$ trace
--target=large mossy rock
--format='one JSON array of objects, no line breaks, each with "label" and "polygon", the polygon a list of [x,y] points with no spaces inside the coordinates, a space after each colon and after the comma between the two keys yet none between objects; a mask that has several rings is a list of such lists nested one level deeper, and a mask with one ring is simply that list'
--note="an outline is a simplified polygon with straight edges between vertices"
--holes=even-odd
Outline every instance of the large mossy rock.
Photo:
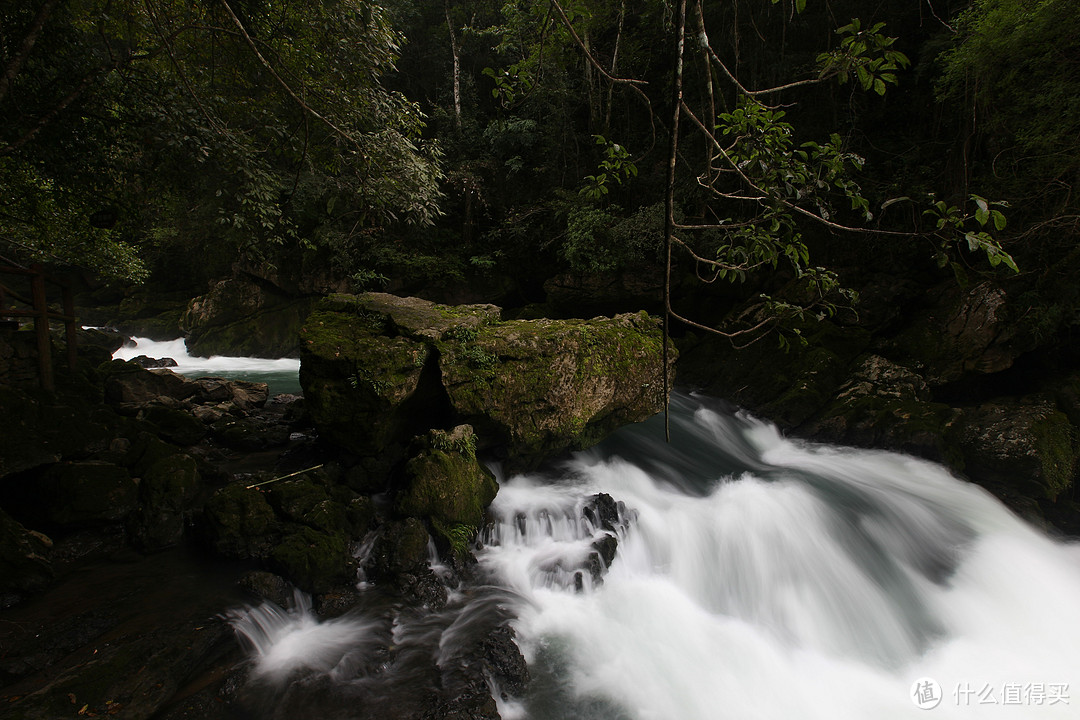
[{"label": "large mossy rock", "polygon": [[406,485],[398,498],[398,510],[405,515],[426,519],[452,544],[458,542],[466,532],[470,540],[482,523],[485,510],[497,494],[497,485],[492,475],[477,462],[475,454],[476,439],[471,426],[461,425],[450,431],[432,430],[423,440],[423,449],[406,464]]},{"label": "large mossy rock", "polygon": [[385,329],[384,318],[375,314],[342,312],[332,309],[319,309],[311,315],[302,331],[303,349],[299,379],[304,391],[306,407],[323,437],[346,449],[365,455],[378,454],[394,443],[407,441],[415,418],[408,401],[423,394],[420,390],[420,378],[430,353],[429,345],[404,337],[389,337],[382,334]]},{"label": "large mossy rock", "polygon": [[1033,348],[1034,340],[1024,329],[1025,325],[1012,310],[1006,291],[990,282],[984,282],[966,290],[950,283],[931,294],[937,301],[916,315],[904,330],[884,344],[890,355],[909,367],[917,368],[930,386],[939,386],[970,376],[996,373],[1010,368],[1019,355]]},{"label": "large mossy rock", "polygon": [[243,559],[266,557],[280,533],[280,526],[273,508],[267,501],[265,495],[256,489],[247,487],[242,483],[234,483],[220,489],[209,499],[204,510],[201,527],[205,539],[212,549],[223,556]]},{"label": "large mossy rock", "polygon": [[333,295],[322,302],[304,326],[300,378],[309,410],[321,434],[348,450],[371,456],[430,428],[460,423],[473,424],[482,447],[500,446],[520,468],[565,449],[589,447],[623,424],[643,420],[663,408],[661,333],[657,321],[644,313],[588,320],[532,320],[500,321],[498,309],[491,305],[445,306],[414,298],[372,293],[358,296]]},{"label": "large mossy rock", "polygon": [[956,452],[944,442],[947,431],[955,421],[958,411],[946,404],[932,401],[928,387],[922,378],[907,368],[875,354],[868,354],[857,363],[852,378],[842,386],[826,408],[803,426],[801,431],[817,440],[866,447],[882,447],[914,454],[935,460],[956,463]]},{"label": "large mossy rock", "polygon": [[658,323],[644,312],[588,320],[521,320],[480,326],[475,333],[450,333],[439,345],[442,380],[456,416],[473,425],[483,441],[505,444],[511,458],[521,458],[524,463],[566,450],[590,447],[622,425],[646,419],[663,408],[662,347]]},{"label": "large mossy rock", "polygon": [[1053,500],[1074,484],[1080,452],[1076,428],[1049,397],[1034,396],[1015,400],[1001,399],[963,410],[951,436],[962,452],[965,472],[1007,499],[1014,497]]},{"label": "large mossy rock", "polygon": [[290,295],[263,281],[248,277],[224,279],[216,283],[206,295],[191,300],[179,323],[186,336],[187,347],[191,354],[204,356],[215,355],[250,356],[275,358],[296,355],[298,331],[311,308],[311,300]]},{"label": "large mossy rock", "polygon": [[139,484],[139,507],[131,518],[130,531],[133,542],[144,550],[158,550],[180,543],[184,536],[185,527],[193,511],[194,501],[201,488],[201,479],[195,460],[186,454],[175,453],[162,458],[149,465],[142,474]]}]

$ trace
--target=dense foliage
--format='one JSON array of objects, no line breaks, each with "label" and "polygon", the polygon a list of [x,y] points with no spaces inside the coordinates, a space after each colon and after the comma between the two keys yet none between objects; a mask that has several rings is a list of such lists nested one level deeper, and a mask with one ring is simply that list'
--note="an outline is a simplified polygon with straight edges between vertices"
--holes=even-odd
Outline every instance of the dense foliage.
[{"label": "dense foliage", "polygon": [[[658,285],[670,235],[680,275],[735,282],[743,299],[799,279],[802,289],[782,302],[766,299],[746,320],[828,311],[848,301],[834,267],[845,263],[918,261],[967,283],[971,275],[1054,262],[1062,236],[1030,235],[1032,226],[1062,227],[1075,215],[1071,187],[1076,161],[1075,40],[1068,33],[1077,12],[1069,3],[980,0],[974,4],[789,0],[562,0],[270,3],[258,0],[72,0],[37,0],[0,10],[0,184],[0,253],[19,260],[44,259],[131,279],[148,276],[193,288],[236,265],[281,284],[284,274],[382,288],[523,303],[543,300],[542,282],[559,274],[642,277],[639,287]],[[682,31],[681,75],[674,73]]]},{"label": "dense foliage", "polygon": [[381,85],[380,77],[392,69],[402,39],[379,4],[341,0],[306,3],[79,0],[67,2],[7,3],[0,26],[5,78],[0,94],[0,183],[6,188],[0,211],[0,239],[8,253],[88,266],[101,272],[140,280],[155,259],[181,271],[174,259],[196,257],[220,272],[237,259],[255,264],[282,262],[281,250],[331,248],[348,272],[353,246],[372,229],[397,220],[430,225],[437,212],[439,176],[434,145],[420,141],[422,119],[413,102]]}]

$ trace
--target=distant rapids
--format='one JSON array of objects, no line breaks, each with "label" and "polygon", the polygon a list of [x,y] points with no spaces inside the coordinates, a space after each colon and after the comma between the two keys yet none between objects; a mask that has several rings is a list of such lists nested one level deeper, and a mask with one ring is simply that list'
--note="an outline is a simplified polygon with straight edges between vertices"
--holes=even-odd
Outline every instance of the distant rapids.
[{"label": "distant rapids", "polygon": [[[673,398],[672,444],[664,443],[662,418],[622,429],[598,447],[536,474],[503,478],[477,556],[492,585],[474,600],[461,593],[447,612],[469,620],[496,610],[510,615],[533,678],[526,697],[497,697],[503,719],[563,720],[877,720],[883,718],[1080,718],[1080,549],[1024,523],[980,487],[958,480],[938,465],[897,454],[826,446],[784,439],[774,426],[728,410],[707,399],[681,394]],[[266,673],[304,661],[274,654],[291,630],[307,633],[299,646],[316,658],[306,667],[341,679],[352,647],[369,653],[372,639],[408,635],[400,618],[381,630],[376,616],[357,616],[317,633],[306,610],[265,615],[266,633],[252,625],[259,666]],[[454,618],[429,625],[428,653],[452,654]],[[596,498],[608,498],[608,521],[599,521]],[[599,557],[614,537],[618,545],[610,564]],[[251,608],[234,615],[234,622],[250,621]]]},{"label": "distant rapids", "polygon": [[183,338],[167,341],[154,341],[146,338],[134,337],[131,343],[117,350],[113,355],[114,359],[129,360],[141,355],[156,359],[171,358],[177,362],[177,366],[168,368],[174,372],[195,377],[209,376],[269,383],[271,395],[301,392],[298,378],[299,360],[294,358],[269,359],[246,357],[214,356],[207,358],[191,356],[188,352]]}]

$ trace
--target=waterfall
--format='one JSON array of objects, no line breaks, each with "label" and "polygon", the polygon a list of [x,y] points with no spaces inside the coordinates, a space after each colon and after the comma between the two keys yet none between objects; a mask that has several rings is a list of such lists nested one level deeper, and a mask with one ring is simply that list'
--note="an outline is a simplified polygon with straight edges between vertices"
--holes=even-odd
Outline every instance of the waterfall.
[{"label": "waterfall", "polygon": [[[656,422],[626,429],[596,451],[577,455],[557,472],[504,480],[492,509],[497,522],[480,557],[488,571],[524,600],[516,607],[518,640],[534,673],[533,689],[512,712],[530,718],[738,719],[911,718],[935,704],[934,717],[978,717],[1011,708],[1015,717],[1075,717],[1080,710],[1080,553],[1075,546],[1052,539],[1017,518],[981,488],[958,480],[935,464],[891,453],[830,447],[785,440],[774,427],[682,395],[675,399],[674,442],[668,447]],[[564,578],[586,564],[599,534],[617,538],[616,555],[597,581],[571,583]],[[622,525],[608,531],[592,527],[580,509],[599,493],[620,502]]]},{"label": "waterfall", "polygon": [[[701,398],[680,394],[673,399],[672,444],[663,442],[662,417],[624,429],[596,448],[537,473],[502,479],[477,556],[491,586],[457,594],[447,609],[429,615],[398,610],[317,624],[306,610],[245,609],[233,615],[234,624],[251,645],[256,672],[285,678],[298,667],[352,688],[357,698],[394,697],[392,709],[428,686],[412,668],[431,665],[451,673],[455,653],[478,628],[510,616],[533,678],[525,698],[504,698],[493,687],[503,720],[856,720],[924,717],[945,718],[1071,718],[1080,715],[1080,549],[1022,521],[981,488],[958,479],[936,464],[897,454],[786,440],[775,427]],[[364,654],[382,663],[378,671],[353,671]],[[381,643],[393,651],[381,657],[375,647]],[[401,681],[405,690],[385,689]]]}]

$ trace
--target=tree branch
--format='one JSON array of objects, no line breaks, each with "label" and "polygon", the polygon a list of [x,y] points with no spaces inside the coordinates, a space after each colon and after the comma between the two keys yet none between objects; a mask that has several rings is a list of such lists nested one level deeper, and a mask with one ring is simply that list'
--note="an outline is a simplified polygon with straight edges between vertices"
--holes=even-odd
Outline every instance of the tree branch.
[{"label": "tree branch", "polygon": [[4,99],[13,81],[20,71],[42,30],[45,23],[59,0],[46,0],[31,25],[18,50],[8,63],[0,80],[0,102]]},{"label": "tree branch", "polygon": [[330,120],[311,107],[298,95],[265,58],[258,48],[256,43],[247,32],[238,16],[234,12],[226,0],[220,0],[222,5],[259,61],[286,92],[303,110],[330,128],[333,132],[354,145],[361,145],[357,140]]}]

